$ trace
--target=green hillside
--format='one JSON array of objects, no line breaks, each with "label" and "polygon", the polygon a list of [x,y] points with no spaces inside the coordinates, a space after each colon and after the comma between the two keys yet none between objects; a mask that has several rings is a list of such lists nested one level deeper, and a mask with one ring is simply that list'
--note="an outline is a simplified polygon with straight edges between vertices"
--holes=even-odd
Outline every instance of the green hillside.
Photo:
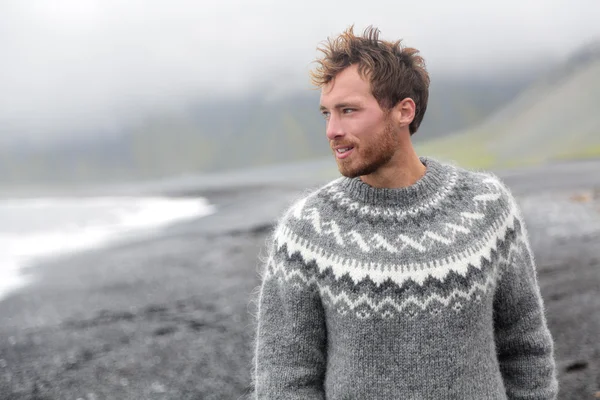
[{"label": "green hillside", "polygon": [[476,127],[418,145],[419,152],[455,162],[465,166],[477,168],[496,168],[545,163],[553,160],[600,157],[600,52],[597,46],[575,55],[564,66],[541,78],[521,94],[516,99]]}]

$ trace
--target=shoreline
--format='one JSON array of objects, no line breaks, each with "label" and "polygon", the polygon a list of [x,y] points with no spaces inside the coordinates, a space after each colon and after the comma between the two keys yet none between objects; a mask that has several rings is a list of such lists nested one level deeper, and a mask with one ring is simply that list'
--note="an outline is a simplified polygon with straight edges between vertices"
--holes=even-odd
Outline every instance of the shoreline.
[{"label": "shoreline", "polygon": [[[27,285],[30,279],[24,272],[39,264],[89,251],[107,249],[114,245],[128,242],[143,240],[154,235],[161,235],[162,231],[181,222],[197,220],[215,212],[215,208],[205,197],[187,198],[178,197],[162,198],[144,196],[137,198],[95,197],[87,199],[59,198],[33,198],[23,202],[0,200],[0,214],[8,217],[8,229],[0,233],[0,240],[6,247],[0,250],[0,301],[14,291]],[[45,224],[33,224],[32,230],[27,223],[35,220],[35,216],[42,217],[46,214],[55,214],[59,217],[54,220],[55,225]],[[68,209],[73,213],[88,213],[85,219],[72,219],[63,211]],[[95,214],[88,214],[90,208],[94,210]]]},{"label": "shoreline", "polygon": [[[201,174],[192,173],[179,177],[149,179],[137,182],[84,183],[79,182],[51,185],[36,183],[0,187],[0,198],[55,197],[92,197],[109,195],[122,196],[157,196],[176,197],[219,196],[229,193],[233,193],[241,189],[253,191],[262,188],[281,187],[298,188],[323,184],[339,176],[334,162],[329,157],[284,164]],[[577,173],[577,171],[595,172],[600,169],[600,158],[586,158],[584,159],[570,159],[549,161],[541,164],[488,169],[473,169],[491,171],[502,177],[518,182],[519,178],[554,172],[562,175]],[[569,183],[561,177],[561,186]],[[598,181],[596,179],[586,180],[590,184]],[[274,175],[272,170],[284,170]],[[290,183],[291,178],[296,183]]]}]

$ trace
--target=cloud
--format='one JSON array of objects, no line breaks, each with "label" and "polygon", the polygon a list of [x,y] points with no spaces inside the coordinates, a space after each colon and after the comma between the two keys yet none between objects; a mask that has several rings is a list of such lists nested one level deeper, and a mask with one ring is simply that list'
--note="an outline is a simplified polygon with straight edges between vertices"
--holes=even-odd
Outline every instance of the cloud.
[{"label": "cloud", "polygon": [[431,71],[442,74],[461,74],[510,72],[541,59],[562,59],[582,44],[600,36],[600,26],[593,17],[599,14],[600,4],[596,1],[507,0],[494,4],[477,1],[368,2],[352,0],[342,2],[307,0],[300,2],[223,0],[207,1],[102,0],[22,1],[0,2],[0,88],[0,135],[5,138],[17,136],[34,140],[53,140],[60,136],[94,134],[116,131],[122,123],[158,108],[169,107],[177,108],[191,98],[209,98],[241,93],[263,85],[297,87],[308,87],[307,72],[315,56],[317,43],[355,23],[359,30],[370,24],[380,27],[384,39],[404,38],[406,44],[421,49]]}]

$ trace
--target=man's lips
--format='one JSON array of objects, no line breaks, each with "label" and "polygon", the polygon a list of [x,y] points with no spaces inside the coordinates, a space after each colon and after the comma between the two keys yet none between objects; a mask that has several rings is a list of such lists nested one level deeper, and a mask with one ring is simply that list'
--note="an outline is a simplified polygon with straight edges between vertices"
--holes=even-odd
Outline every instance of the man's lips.
[{"label": "man's lips", "polygon": [[348,157],[352,154],[354,150],[354,146],[350,145],[338,145],[333,147],[334,153],[335,154],[337,159],[344,159]]}]

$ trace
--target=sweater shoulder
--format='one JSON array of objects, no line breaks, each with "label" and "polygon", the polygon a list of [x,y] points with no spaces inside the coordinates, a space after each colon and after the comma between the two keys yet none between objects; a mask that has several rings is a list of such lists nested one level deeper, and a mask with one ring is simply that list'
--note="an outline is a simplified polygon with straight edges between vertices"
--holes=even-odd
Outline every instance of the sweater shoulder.
[{"label": "sweater shoulder", "polygon": [[456,167],[458,171],[460,179],[460,185],[457,186],[456,190],[463,190],[472,196],[483,201],[490,200],[490,205],[492,200],[495,205],[498,212],[515,211],[516,205],[516,200],[508,185],[496,174],[490,171],[484,171],[472,170]]},{"label": "sweater shoulder", "polygon": [[302,230],[302,226],[306,223],[306,218],[301,217],[307,210],[316,209],[320,209],[323,201],[321,194],[329,188],[340,182],[341,178],[337,178],[319,187],[315,188],[307,189],[294,200],[289,205],[278,218],[273,236],[276,240],[281,238],[282,233],[285,229]]}]

